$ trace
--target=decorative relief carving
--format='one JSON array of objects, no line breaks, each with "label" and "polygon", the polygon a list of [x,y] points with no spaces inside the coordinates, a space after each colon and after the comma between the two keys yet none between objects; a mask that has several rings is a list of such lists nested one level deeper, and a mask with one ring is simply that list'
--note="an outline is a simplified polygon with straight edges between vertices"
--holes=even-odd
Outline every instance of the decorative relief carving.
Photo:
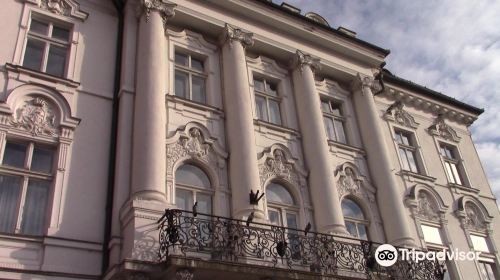
[{"label": "decorative relief carving", "polygon": [[293,160],[290,152],[286,148],[279,145],[274,145],[264,151],[259,158],[259,169],[261,185],[263,187],[270,178],[279,178],[289,182],[295,186],[300,187],[304,181],[300,179],[305,176],[306,172],[299,166]]},{"label": "decorative relief carving", "polygon": [[480,211],[473,203],[469,202],[465,204],[465,216],[464,223],[465,227],[466,227],[472,230],[479,231],[485,231],[487,228],[486,224],[482,216]]},{"label": "decorative relief carving", "polygon": [[346,167],[344,171],[340,172],[341,173],[339,177],[337,189],[338,187],[339,197],[342,197],[343,195],[348,193],[353,194],[359,194],[361,190],[360,188],[361,182],[357,177],[352,168],[348,167]]},{"label": "decorative relief carving", "polygon": [[194,276],[193,272],[188,269],[180,269],[176,271],[176,280],[192,280]]},{"label": "decorative relief carving", "polygon": [[56,117],[52,105],[42,98],[40,97],[36,97],[25,101],[15,111],[15,112],[10,119],[10,124],[16,127],[25,129],[34,136],[42,135],[55,136],[59,135],[59,128],[56,122]]},{"label": "decorative relief carving", "polygon": [[88,17],[88,13],[80,11],[78,2],[74,0],[40,0],[39,5],[40,8],[47,10],[53,13],[58,15],[70,17],[75,17],[84,20]]},{"label": "decorative relief carving", "polygon": [[417,128],[419,124],[415,121],[414,117],[405,110],[404,111],[404,106],[402,102],[401,101],[397,101],[387,108],[383,116],[386,120],[394,121],[395,122],[401,125],[406,126],[412,128]]},{"label": "decorative relief carving", "polygon": [[241,29],[230,25],[226,23],[225,28],[225,36],[224,40],[229,40],[230,46],[233,42],[234,41],[240,41],[243,47],[252,46],[254,42],[253,37],[253,33],[248,32],[244,31]]},{"label": "decorative relief carving", "polygon": [[175,13],[174,9],[177,5],[176,4],[164,2],[163,0],[141,0],[139,7],[138,16],[141,16],[144,12],[146,22],[148,22],[150,18],[151,12],[152,11],[158,11],[160,15],[162,18],[164,25],[166,24],[167,20],[171,17],[175,15]]},{"label": "decorative relief carving", "polygon": [[310,67],[313,72],[320,70],[321,66],[320,65],[320,59],[312,56],[313,55],[307,54],[299,50],[298,51],[297,49],[294,64],[295,62],[295,66],[299,68],[301,72],[303,71],[303,67],[308,66]]},{"label": "decorative relief carving", "polygon": [[416,211],[416,215],[423,219],[433,221],[439,221],[439,216],[437,207],[433,204],[427,193],[423,191],[420,191],[418,197],[418,202]]},{"label": "decorative relief carving", "polygon": [[225,167],[224,161],[228,154],[220,148],[214,140],[210,138],[208,132],[193,123],[190,123],[185,126],[172,137],[167,140],[167,173],[172,174],[174,165],[181,159],[186,158],[196,159],[213,167],[217,167],[221,168]]},{"label": "decorative relief carving", "polygon": [[429,127],[428,130],[429,133],[445,139],[450,141],[459,142],[460,138],[457,134],[457,133],[452,127],[445,123],[444,116],[440,113],[435,120],[434,124]]},{"label": "decorative relief carving", "polygon": [[364,90],[368,90],[379,91],[383,88],[379,81],[374,79],[374,77],[363,75],[358,73],[358,74],[354,80],[352,86],[353,90],[361,90],[364,95]]}]

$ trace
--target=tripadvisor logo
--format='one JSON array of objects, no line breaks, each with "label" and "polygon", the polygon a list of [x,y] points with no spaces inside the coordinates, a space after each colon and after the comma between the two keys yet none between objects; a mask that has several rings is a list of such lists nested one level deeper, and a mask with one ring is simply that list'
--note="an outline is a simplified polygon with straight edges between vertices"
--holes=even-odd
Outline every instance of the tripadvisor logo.
[{"label": "tripadvisor logo", "polygon": [[453,250],[431,251],[426,252],[418,251],[414,249],[409,249],[401,248],[397,249],[393,246],[389,244],[383,244],[376,249],[375,256],[375,260],[380,266],[387,267],[394,265],[398,259],[398,255],[402,261],[410,260],[418,263],[418,262],[427,260],[432,261],[439,260],[437,261],[454,260],[465,261],[463,260],[471,261],[478,260],[481,253],[472,251],[467,252],[461,251],[457,249]]}]

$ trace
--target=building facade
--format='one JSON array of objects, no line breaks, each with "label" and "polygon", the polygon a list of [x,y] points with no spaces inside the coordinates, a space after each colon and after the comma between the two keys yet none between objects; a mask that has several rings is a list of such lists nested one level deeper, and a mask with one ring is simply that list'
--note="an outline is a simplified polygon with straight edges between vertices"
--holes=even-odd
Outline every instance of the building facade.
[{"label": "building facade", "polygon": [[[403,79],[383,68],[389,51],[359,39],[354,32],[341,27],[334,29],[318,14],[302,12],[293,6],[262,0],[187,1],[175,0],[6,0],[4,7],[0,108],[0,279],[336,279],[500,279],[498,208],[472,140],[469,127],[484,111]],[[473,261],[448,260],[439,262],[398,261],[391,269],[374,264],[375,248],[385,243],[426,252],[444,250],[482,253]]]}]

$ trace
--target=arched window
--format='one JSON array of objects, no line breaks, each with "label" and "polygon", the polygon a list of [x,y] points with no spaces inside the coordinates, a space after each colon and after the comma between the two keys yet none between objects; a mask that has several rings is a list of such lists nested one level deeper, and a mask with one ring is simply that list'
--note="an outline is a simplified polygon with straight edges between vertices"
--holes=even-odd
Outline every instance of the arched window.
[{"label": "arched window", "polygon": [[275,183],[271,183],[266,187],[266,192],[268,208],[268,213],[269,219],[272,224],[292,228],[298,228],[298,211],[299,209],[294,200],[292,196],[287,189],[283,186],[279,184]]},{"label": "arched window", "polygon": [[367,227],[368,221],[366,220],[362,211],[358,204],[351,200],[346,198],[342,200],[341,205],[346,227],[349,233],[354,237],[365,240],[368,240]]},{"label": "arched window", "polygon": [[210,180],[205,172],[197,166],[190,164],[184,164],[177,169],[175,173],[176,193],[176,199],[175,201],[176,205],[179,209],[191,211],[195,201],[198,202],[197,206],[197,210],[199,213],[212,214],[212,193]]}]

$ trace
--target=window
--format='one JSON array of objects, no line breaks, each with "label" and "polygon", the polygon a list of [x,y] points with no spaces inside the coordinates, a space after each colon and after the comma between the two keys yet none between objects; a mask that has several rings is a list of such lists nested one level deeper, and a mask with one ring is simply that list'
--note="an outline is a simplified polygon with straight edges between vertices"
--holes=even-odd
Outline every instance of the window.
[{"label": "window", "polygon": [[340,103],[332,101],[328,101],[322,100],[321,103],[321,107],[323,112],[324,122],[325,127],[328,139],[338,142],[346,144],[347,142],[344,123],[345,121]]},{"label": "window", "polygon": [[206,78],[204,62],[202,59],[194,57],[192,55],[175,52],[175,95],[190,100],[201,103],[206,103]]},{"label": "window", "polygon": [[198,202],[197,207],[197,212],[212,215],[212,194],[210,181],[206,173],[196,166],[189,164],[185,164],[178,168],[175,174],[176,190],[176,199],[175,203],[178,208],[183,210],[192,211],[192,208],[195,202]]},{"label": "window", "polygon": [[435,244],[443,245],[442,239],[441,237],[439,228],[434,226],[425,225],[421,225],[421,227],[424,237],[425,242]]},{"label": "window", "polygon": [[254,87],[257,116],[258,119],[275,124],[280,125],[282,124],[280,108],[280,100],[277,89],[277,84],[265,79],[254,78]]},{"label": "window", "polygon": [[474,250],[482,252],[490,252],[489,247],[487,243],[487,241],[485,237],[471,234],[470,236],[473,246]]},{"label": "window", "polygon": [[494,280],[496,279],[494,275],[493,265],[494,265],[493,263],[483,262],[479,262],[480,270],[480,271],[482,278],[480,279],[489,280]]},{"label": "window", "polygon": [[30,23],[23,61],[23,66],[30,69],[47,73],[56,76],[61,77],[65,76],[70,40],[70,29],[68,28],[53,22],[32,18]]},{"label": "window", "polygon": [[366,220],[362,211],[358,204],[353,201],[349,199],[343,199],[341,205],[346,227],[351,236],[364,240],[368,240],[367,228],[368,222]]},{"label": "window", "polygon": [[459,166],[460,160],[458,156],[455,148],[451,146],[443,144],[440,144],[440,152],[444,162],[446,175],[450,183],[459,185],[463,185],[463,181],[461,175],[459,171]]},{"label": "window", "polygon": [[48,202],[52,180],[52,171],[54,156],[54,148],[42,146],[31,142],[27,143],[12,141],[7,141],[0,169],[0,214],[0,232],[13,233],[18,233],[30,235],[43,235],[45,228]]},{"label": "window", "polygon": [[417,165],[416,157],[416,153],[417,149],[412,136],[411,132],[399,131],[395,131],[396,141],[398,145],[398,150],[402,165],[402,169],[416,173],[420,172]]}]

